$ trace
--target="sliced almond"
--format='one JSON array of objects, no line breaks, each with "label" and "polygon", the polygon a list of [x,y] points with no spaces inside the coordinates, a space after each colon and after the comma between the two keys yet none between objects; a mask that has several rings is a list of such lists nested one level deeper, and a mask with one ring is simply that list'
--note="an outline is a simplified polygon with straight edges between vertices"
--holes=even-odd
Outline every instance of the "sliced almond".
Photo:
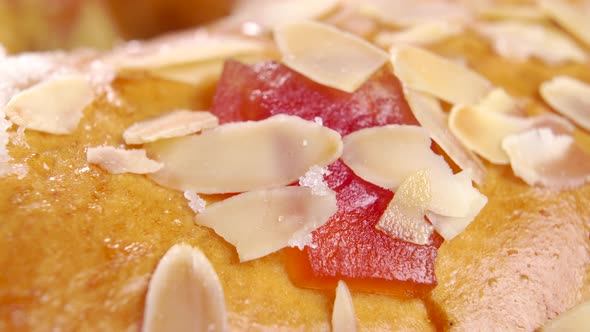
[{"label": "sliced almond", "polygon": [[286,65],[319,83],[348,92],[353,92],[363,83],[378,69],[385,64],[388,58],[387,53],[368,42],[352,34],[322,23],[308,21],[282,25],[275,30],[275,40],[283,56],[282,60]]},{"label": "sliced almond", "polygon": [[80,75],[73,75],[50,79],[35,85],[19,93],[10,99],[4,110],[6,114],[12,122],[26,128],[53,134],[69,134],[76,130],[78,124],[83,115],[83,110],[94,100],[94,94],[91,86],[86,78]]},{"label": "sliced almond", "polygon": [[546,325],[541,328],[541,332],[562,332],[569,331],[573,332],[578,331],[590,331],[590,301],[586,301],[576,306],[561,314],[556,318],[549,321]]},{"label": "sliced almond", "polygon": [[375,18],[385,24],[396,26],[411,26],[428,22],[437,21],[467,21],[471,18],[471,14],[467,8],[461,4],[455,2],[432,0],[434,1],[417,1],[395,0],[370,0],[361,2],[360,9],[361,13]]},{"label": "sliced almond", "polygon": [[491,90],[492,86],[490,82],[482,76],[474,71],[462,65],[437,55],[426,50],[410,46],[401,46],[392,50],[392,55],[391,59],[396,75],[406,87],[433,95],[443,100],[453,104],[472,104],[476,103],[486,96]]},{"label": "sliced almond", "polygon": [[142,149],[126,150],[108,146],[100,146],[98,147],[89,147],[86,153],[88,163],[95,164],[112,174],[128,173],[145,174],[156,172],[162,168],[163,164],[150,159],[146,155],[146,151]]},{"label": "sliced almond", "polygon": [[510,135],[519,133],[532,128],[537,128],[546,127],[551,128],[558,133],[565,133],[573,131],[573,127],[565,119],[551,114],[547,114],[530,118],[526,118],[512,115],[500,112],[492,112],[482,111],[476,108],[478,107],[457,105],[451,110],[449,120],[449,127],[452,133],[468,148],[475,152],[482,157],[495,164],[508,164],[509,160],[508,156],[502,149],[501,145],[504,138]]},{"label": "sliced almond", "polygon": [[561,189],[570,189],[581,185],[590,180],[590,155],[586,153],[576,144],[572,136],[556,134],[548,128],[536,128],[525,132],[506,137],[501,144],[509,157],[511,166],[515,174],[530,185],[539,185]]},{"label": "sliced almond", "polygon": [[428,133],[423,127],[403,125],[389,125],[381,127],[376,127],[360,130],[348,135],[344,139],[344,150],[341,158],[357,175],[366,180],[382,187],[394,190],[398,188],[404,179],[418,170],[433,167],[449,168],[441,156],[437,155],[430,149],[431,141]]},{"label": "sliced almond", "polygon": [[418,121],[428,132],[430,136],[455,163],[462,169],[470,172],[475,182],[481,185],[485,179],[486,173],[486,168],[476,155],[470,150],[465,148],[461,142],[450,132],[448,125],[448,115],[445,114],[440,104],[436,99],[425,94],[408,89],[404,89],[404,95],[414,115]]},{"label": "sliced almond", "polygon": [[177,244],[170,248],[158,264],[149,284],[146,300],[142,331],[147,332],[174,331],[227,331],[228,327],[226,307],[223,290],[219,279],[213,267],[205,255],[197,248],[184,244]]},{"label": "sliced almond", "polygon": [[429,243],[434,229],[432,225],[425,220],[424,216],[431,202],[432,197],[429,172],[426,170],[420,170],[404,179],[388,206],[379,220],[375,227],[394,238],[422,245]]},{"label": "sliced almond", "polygon": [[466,229],[471,224],[488,201],[486,196],[482,194],[470,196],[471,200],[469,201],[470,207],[465,216],[459,217],[454,217],[442,215],[431,211],[427,211],[426,215],[436,230],[446,241],[450,241]]},{"label": "sliced almond", "polygon": [[119,70],[134,70],[155,69],[226,58],[239,55],[268,53],[269,46],[265,43],[258,40],[245,38],[224,36],[214,36],[201,32],[202,33],[183,34],[173,37],[158,39],[146,43],[133,41],[113,51],[105,60],[109,64]]},{"label": "sliced almond", "polygon": [[586,44],[586,46],[590,46],[590,20],[588,20],[588,16],[589,12],[588,9],[583,8],[562,0],[541,0],[539,3],[542,9],[553,19],[566,30],[573,35]]},{"label": "sliced almond", "polygon": [[478,11],[482,17],[490,19],[506,19],[517,20],[538,21],[546,18],[546,13],[539,7],[534,5],[520,4],[491,3],[490,3],[489,5],[485,6]]},{"label": "sliced almond", "polygon": [[[154,76],[173,81],[194,85],[203,85],[212,84],[216,82],[222,74],[224,63],[228,58],[224,58],[222,59],[217,59],[170,66],[160,67],[149,70],[149,73]],[[243,55],[232,57],[232,58],[244,63],[252,64],[259,61],[263,60],[263,57],[259,55]]]},{"label": "sliced almond", "polygon": [[150,70],[150,74],[154,76],[173,81],[194,85],[213,83],[217,79],[219,78],[222,73],[224,62],[226,60],[216,59],[214,60],[204,61],[200,62],[157,68]]},{"label": "sliced almond", "polygon": [[278,115],[259,122],[243,122],[226,124],[204,132],[199,135],[171,139],[147,144],[146,148],[154,158],[165,165],[160,171],[149,176],[155,181],[163,186],[184,191],[188,190],[208,194],[242,192],[252,190],[283,186],[295,181],[314,165],[325,166],[340,158],[342,150],[341,137],[337,132],[311,121],[307,121],[295,116]]},{"label": "sliced almond", "polygon": [[141,144],[155,141],[166,138],[180,137],[199,132],[205,129],[216,127],[218,124],[218,120],[216,116],[209,112],[201,111],[177,110],[172,112],[150,119],[136,123],[129,127],[123,134],[123,138],[127,144]]},{"label": "sliced almond", "polygon": [[219,235],[236,247],[241,262],[247,261],[262,257],[288,246],[291,241],[300,239],[324,224],[337,211],[336,198],[334,191],[322,196],[314,195],[309,187],[283,187],[277,189],[250,191],[208,206],[203,213],[197,215],[195,220],[198,225],[210,227]]},{"label": "sliced almond", "polygon": [[508,114],[518,114],[521,108],[517,100],[509,95],[504,89],[500,88],[494,88],[489,94],[476,105],[477,109],[484,112],[496,112]]},{"label": "sliced almond", "polygon": [[394,32],[388,31],[378,33],[375,38],[376,43],[383,47],[387,47],[396,46],[400,44],[406,44],[420,46],[424,46],[437,43],[451,37],[462,33],[463,29],[463,25],[457,22],[433,21],[409,27],[403,30]]},{"label": "sliced almond", "polygon": [[229,19],[234,21],[243,22],[254,22],[265,28],[273,28],[279,25],[310,19],[318,18],[332,11],[339,4],[339,0],[284,0],[280,1],[272,0],[243,0],[237,2]]},{"label": "sliced almond", "polygon": [[589,84],[567,76],[560,76],[543,83],[540,88],[540,93],[544,100],[555,110],[590,132],[590,86]]},{"label": "sliced almond", "polygon": [[336,294],[334,302],[332,317],[332,332],[353,332],[357,331],[357,320],[350,292],[345,282],[339,279],[336,290]]},{"label": "sliced almond", "polygon": [[545,26],[540,24],[512,21],[502,21],[504,22],[486,23],[481,23],[476,26],[478,31],[484,36],[490,39],[495,50],[498,54],[506,58],[518,61],[525,61],[533,57],[541,60],[549,64],[558,64],[570,61],[584,62],[587,58],[585,51],[566,35],[557,30]]}]

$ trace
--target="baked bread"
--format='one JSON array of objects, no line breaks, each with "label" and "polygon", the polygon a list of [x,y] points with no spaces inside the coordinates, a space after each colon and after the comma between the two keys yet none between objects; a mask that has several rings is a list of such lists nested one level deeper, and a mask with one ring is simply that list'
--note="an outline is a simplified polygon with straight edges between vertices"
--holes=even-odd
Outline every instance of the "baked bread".
[{"label": "baked bread", "polygon": [[[488,200],[466,228],[440,245],[435,263],[437,286],[416,298],[359,291],[349,279],[357,327],[368,330],[407,331],[448,330],[535,330],[590,297],[589,264],[590,179],[588,169],[590,145],[586,116],[562,110],[563,93],[554,98],[547,83],[561,75],[589,83],[587,32],[580,34],[574,19],[563,20],[568,5],[553,1],[508,8],[493,4],[475,8],[458,3],[427,1],[414,4],[370,2],[358,7],[353,2],[317,1],[290,1],[290,11],[265,2],[256,3],[263,17],[245,5],[231,16],[205,29],[167,36],[141,44],[129,44],[104,54],[85,51],[63,54],[24,55],[2,59],[2,76],[10,85],[3,91],[6,131],[8,155],[4,155],[0,191],[0,330],[147,330],[146,294],[158,263],[172,246],[183,243],[200,249],[206,258],[194,256],[196,270],[215,271],[222,287],[230,330],[330,330],[335,284],[323,290],[296,287],[286,272],[291,249],[279,250],[255,259],[244,259],[244,252],[224,240],[216,227],[203,227],[203,215],[217,202],[224,202],[254,190],[192,190],[164,177],[133,173],[154,173],[169,165],[158,145],[165,137],[159,131],[154,144],[143,136],[134,142],[126,130],[136,123],[179,109],[219,110],[219,91],[223,60],[231,58],[250,63],[281,59],[293,74],[340,91],[353,90],[382,71],[398,75],[407,96],[433,100],[457,118],[461,108],[482,107],[479,99],[468,102],[477,87],[461,85],[441,92],[432,81],[462,82],[464,70],[487,79],[484,98],[496,87],[504,88],[513,107],[506,116],[523,120],[547,112],[560,120],[507,133],[513,138],[537,136],[532,149],[509,154],[509,163],[494,161],[485,132],[471,137],[458,120],[451,132],[459,138],[461,151],[474,150],[480,156],[461,160],[434,137],[434,148],[457,172],[471,165],[473,184]],[[351,78],[331,80],[286,56],[301,45],[302,56],[319,53],[322,32],[338,41],[327,50],[340,50],[338,38],[351,39],[354,33],[393,51],[394,61],[388,59],[355,84]],[[455,77],[436,71],[418,85],[408,59],[417,59],[427,48],[425,69],[432,54],[443,57],[449,67],[460,61]],[[186,308],[184,298],[159,306],[171,320],[200,319],[212,325],[217,314]],[[311,28],[318,35],[307,34],[317,48],[308,49],[301,40],[294,46],[287,29]],[[453,28],[428,27],[421,37],[389,33],[442,20]],[[146,149],[150,158],[107,153],[97,148]],[[535,173],[535,160],[528,164],[517,159],[518,153],[559,165],[559,172],[549,166]],[[577,148],[538,157],[535,152],[551,152],[559,137]],[[544,29],[559,33],[559,40],[525,41]],[[193,294],[181,277],[162,277],[179,283],[180,293]],[[212,286],[194,296],[213,304]],[[365,46],[351,46],[345,42],[343,50],[366,52]],[[485,118],[493,133],[507,129]],[[484,166],[486,177],[476,178],[480,161]],[[508,36],[521,30],[523,39],[511,40]],[[201,128],[209,137],[220,130]],[[490,103],[500,113],[504,104]],[[53,85],[30,92],[48,81]],[[417,119],[416,103],[408,102]],[[199,206],[201,196],[207,200],[207,207]],[[420,5],[438,10],[417,11]],[[581,98],[578,105],[588,105],[588,99]],[[216,278],[196,276],[210,283]],[[238,29],[251,37],[236,36]],[[263,21],[252,25],[248,17]],[[585,15],[581,9],[568,15]],[[501,25],[509,20],[517,27]],[[213,112],[224,124],[223,115]],[[45,110],[41,117],[35,107]]]}]

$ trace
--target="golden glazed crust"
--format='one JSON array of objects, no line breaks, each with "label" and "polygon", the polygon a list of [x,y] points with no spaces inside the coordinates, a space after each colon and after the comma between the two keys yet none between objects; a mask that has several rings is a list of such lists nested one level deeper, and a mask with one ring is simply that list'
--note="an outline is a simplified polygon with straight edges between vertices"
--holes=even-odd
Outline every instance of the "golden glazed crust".
[{"label": "golden glazed crust", "polygon": [[[116,79],[114,86],[122,101],[122,107],[114,107],[101,97],[87,108],[76,132],[71,135],[57,136],[26,130],[26,146],[9,146],[16,163],[26,163],[29,167],[28,175],[21,180],[13,176],[0,179],[0,318],[0,330],[96,330],[140,330],[148,283],[158,261],[173,244],[185,242],[200,248],[211,261],[223,284],[232,330],[299,329],[328,330],[334,295],[332,291],[316,291],[297,288],[291,284],[285,271],[283,251],[250,262],[239,263],[235,249],[210,230],[193,224],[194,214],[181,193],[160,187],[143,176],[131,174],[111,175],[86,161],[85,147],[101,145],[118,146],[124,144],[122,134],[131,124],[176,108],[208,109],[214,87],[196,87],[146,77],[139,79]],[[559,191],[528,186],[514,176],[509,167],[488,165],[489,174],[481,190],[490,200],[474,222],[460,235],[440,248],[436,268],[439,284],[426,300],[402,300],[382,295],[353,292],[353,300],[361,329],[372,330],[425,331],[452,327],[460,332],[487,329],[532,331],[551,318],[590,297],[590,184],[575,190]],[[520,63],[503,59],[494,54],[484,40],[469,32],[430,48],[443,56],[465,59],[470,66],[513,95],[530,98],[534,105],[527,110],[535,114],[543,105],[537,92],[540,83],[565,73],[590,83],[589,63],[548,67],[536,61]],[[576,137],[590,152],[590,135],[577,130]]]}]

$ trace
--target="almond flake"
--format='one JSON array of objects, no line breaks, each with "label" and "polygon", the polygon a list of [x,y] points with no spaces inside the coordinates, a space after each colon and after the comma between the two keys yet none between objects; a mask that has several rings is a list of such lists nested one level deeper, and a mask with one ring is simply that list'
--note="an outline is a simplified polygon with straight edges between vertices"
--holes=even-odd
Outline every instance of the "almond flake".
[{"label": "almond flake", "polygon": [[471,196],[469,211],[463,217],[454,217],[441,215],[427,210],[426,215],[436,230],[446,241],[450,241],[462,232],[477,216],[481,210],[487,203],[487,197],[482,194]]},{"label": "almond flake", "polygon": [[567,120],[558,116],[551,114],[546,114],[529,118],[521,117],[501,112],[495,112],[483,111],[474,106],[466,106],[458,105],[452,108],[449,118],[449,127],[451,131],[465,146],[492,163],[499,164],[508,164],[509,160],[508,156],[502,149],[501,145],[504,138],[510,135],[519,133],[532,128],[538,128],[547,127],[552,129],[558,133],[571,133],[574,128]]},{"label": "almond flake", "polygon": [[146,148],[154,158],[165,165],[160,171],[149,176],[155,181],[163,186],[184,191],[188,190],[205,194],[241,192],[282,186],[294,182],[314,165],[325,166],[340,158],[342,150],[342,140],[338,133],[311,121],[307,121],[295,116],[277,115],[263,121],[230,123],[208,130],[197,136],[190,136],[149,143]]},{"label": "almond flake", "polygon": [[202,31],[190,34],[180,34],[173,37],[163,38],[144,43],[136,41],[130,42],[111,53],[105,60],[109,64],[118,70],[137,70],[161,68],[226,58],[239,55],[254,54],[261,54],[268,51],[269,46],[264,42],[253,39],[223,36],[212,36]]},{"label": "almond flake", "polygon": [[573,136],[556,134],[546,128],[537,128],[522,133],[506,137],[502,143],[502,147],[509,156],[511,166],[515,174],[530,185],[539,185],[561,189],[568,189],[580,186],[590,179],[590,154],[585,153],[575,142]]},{"label": "almond flake", "polygon": [[184,244],[177,244],[170,248],[158,264],[149,284],[146,300],[142,331],[147,332],[172,331],[227,331],[228,327],[226,307],[223,290],[219,279],[212,265],[205,255],[197,248]]},{"label": "almond flake", "polygon": [[590,20],[588,20],[589,10],[585,8],[575,6],[565,1],[559,0],[541,0],[539,3],[542,9],[553,19],[567,31],[580,40],[584,42],[586,46],[590,46]]},{"label": "almond flake", "polygon": [[198,194],[190,191],[186,191],[184,192],[184,196],[189,202],[189,206],[196,214],[201,213],[205,210],[206,204],[205,200],[201,198]]},{"label": "almond flake", "polygon": [[447,1],[439,1],[435,0],[427,1],[423,1],[417,0],[413,1],[401,0],[371,0],[362,2],[360,9],[361,13],[375,18],[385,24],[396,26],[411,26],[434,21],[457,21],[462,22],[467,21],[471,18],[471,14],[467,8],[459,3],[455,3]]},{"label": "almond flake", "polygon": [[101,146],[97,147],[89,147],[86,152],[88,163],[95,164],[112,174],[130,173],[143,174],[153,173],[161,169],[163,166],[162,164],[150,159],[146,155],[146,151],[142,149],[127,150],[106,146]]},{"label": "almond flake", "polygon": [[219,60],[212,60],[186,64],[157,68],[150,70],[150,74],[157,77],[173,81],[194,85],[213,83],[218,79],[222,72],[224,63],[225,60]]},{"label": "almond flake", "polygon": [[397,190],[394,196],[375,227],[394,238],[422,245],[430,243],[430,239],[434,229],[432,225],[426,221],[424,217],[427,209],[430,204],[432,199],[429,173],[425,170],[421,170],[405,178]]},{"label": "almond flake", "polygon": [[485,18],[494,19],[510,19],[517,20],[538,21],[546,18],[546,13],[540,8],[538,6],[521,4],[510,4],[492,3],[479,10],[479,14]]},{"label": "almond flake", "polygon": [[556,318],[549,321],[546,325],[541,328],[540,332],[564,332],[568,331],[572,332],[579,331],[590,331],[590,301],[586,301],[576,306],[561,314]]},{"label": "almond flake", "polygon": [[12,98],[5,107],[6,114],[12,122],[26,128],[53,134],[69,134],[76,130],[78,124],[83,115],[83,110],[94,100],[94,93],[87,79],[82,76],[77,75],[51,79],[35,85],[19,93]]},{"label": "almond flake", "polygon": [[388,58],[387,53],[368,42],[350,33],[339,30],[329,25],[310,21],[282,25],[275,30],[275,40],[283,56],[282,60],[286,65],[319,83],[348,92],[353,92],[363,83],[378,69],[385,64]]},{"label": "almond flake", "polygon": [[216,127],[218,124],[218,120],[216,116],[209,112],[201,111],[177,110],[172,112],[150,119],[136,123],[129,127],[123,134],[123,138],[127,144],[139,144],[151,142],[166,138],[180,137],[199,132],[205,129]]},{"label": "almond flake", "polygon": [[476,155],[470,150],[466,149],[463,145],[450,131],[448,125],[448,116],[443,110],[438,100],[425,94],[408,89],[404,89],[404,95],[414,115],[423,128],[427,130],[431,137],[442,149],[461,169],[469,171],[472,175],[475,182],[481,185],[486,177],[486,168]]},{"label": "almond flake", "polygon": [[387,125],[387,126],[362,129],[344,137],[344,150],[341,159],[353,170],[355,174],[367,181],[371,182],[384,188],[396,190],[404,179],[416,171],[432,167],[439,168],[445,168],[449,167],[441,156],[435,154],[431,149],[431,140],[427,131],[423,127],[404,125]]},{"label": "almond flake", "polygon": [[557,30],[546,27],[540,24],[535,24],[523,22],[509,21],[504,22],[488,23],[481,23],[476,26],[477,30],[491,41],[496,52],[500,55],[506,58],[518,61],[525,61],[532,57],[542,60],[549,64],[558,64],[570,61],[582,62],[586,60],[587,56],[583,49],[578,46],[566,35]]},{"label": "almond flake", "polygon": [[314,19],[325,15],[335,9],[340,0],[284,0],[280,1],[272,0],[243,0],[237,2],[231,16],[227,19],[237,22],[254,22],[264,28],[271,29],[282,24],[291,23],[308,19]]},{"label": "almond flake", "polygon": [[290,187],[252,191],[234,196],[220,202],[209,205],[204,212],[196,216],[195,220],[198,225],[210,227],[219,235],[236,247],[241,262],[247,261],[262,257],[288,246],[290,241],[300,239],[325,223],[337,211],[336,198],[334,191],[322,196],[314,195],[309,187]]},{"label": "almond flake", "polygon": [[410,46],[401,46],[392,50],[392,56],[391,60],[396,74],[405,87],[433,95],[452,104],[474,104],[486,96],[492,88],[491,83],[481,75],[470,69],[462,65],[437,55],[426,50]]},{"label": "almond flake", "polygon": [[332,332],[357,332],[357,320],[350,292],[345,282],[339,279],[336,290],[336,294],[334,302],[332,317]]},{"label": "almond flake", "polygon": [[481,111],[488,112],[496,112],[508,114],[518,114],[521,108],[517,100],[509,95],[504,89],[500,88],[494,88],[489,94],[476,105],[477,109]]},{"label": "almond flake", "polygon": [[540,93],[544,100],[555,110],[571,120],[586,130],[590,131],[590,85],[586,83],[567,76],[559,76],[543,83],[540,88]]},{"label": "almond flake", "polygon": [[[217,59],[184,64],[155,68],[148,71],[153,76],[192,85],[202,85],[213,84],[218,80],[222,73],[224,64],[227,58]],[[262,57],[255,55],[243,55],[241,56],[235,56],[231,58],[243,63],[252,64],[256,62],[261,61]]]},{"label": "almond flake", "polygon": [[401,44],[406,44],[420,46],[424,46],[437,43],[451,37],[462,33],[463,29],[463,25],[456,22],[434,21],[432,22],[428,22],[413,26],[400,31],[390,32],[392,31],[380,32],[375,38],[375,42],[384,47],[389,47]]}]

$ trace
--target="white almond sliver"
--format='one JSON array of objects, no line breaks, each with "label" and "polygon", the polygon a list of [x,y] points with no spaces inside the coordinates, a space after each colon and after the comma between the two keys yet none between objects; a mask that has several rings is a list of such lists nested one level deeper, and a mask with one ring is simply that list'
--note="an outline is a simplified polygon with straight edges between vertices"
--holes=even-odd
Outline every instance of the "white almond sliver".
[{"label": "white almond sliver", "polygon": [[127,150],[106,146],[100,146],[98,147],[89,147],[86,152],[88,163],[95,164],[112,174],[128,173],[145,174],[156,172],[162,168],[163,164],[150,159],[146,155],[146,151],[142,149]]},{"label": "white almond sliver", "polygon": [[184,244],[177,244],[170,248],[158,264],[149,284],[146,300],[142,330],[144,332],[177,331],[227,331],[228,327],[226,307],[223,290],[219,279],[213,267],[205,255],[197,248]]},{"label": "white almond sliver", "polygon": [[590,155],[584,152],[575,142],[573,136],[555,134],[550,129],[541,128],[506,137],[502,143],[502,147],[509,156],[511,166],[515,174],[530,185],[540,185],[560,189],[570,189],[581,185],[590,180]]},{"label": "white almond sliver", "polygon": [[418,1],[396,0],[369,0],[360,2],[360,13],[366,15],[373,17],[385,24],[396,26],[402,26],[406,27],[434,21],[444,21],[463,22],[467,21],[471,18],[471,14],[467,8],[460,4],[447,1]]},{"label": "white almond sliver", "polygon": [[577,305],[557,317],[551,320],[541,328],[540,332],[562,332],[569,331],[573,332],[578,331],[590,331],[590,300]]},{"label": "white almond sliver", "polygon": [[[161,67],[150,69],[149,73],[154,76],[169,80],[192,85],[202,85],[213,84],[218,80],[222,73],[225,61],[229,58],[224,58],[222,59],[217,59],[184,64]],[[248,64],[252,64],[263,60],[263,57],[259,55],[242,55],[230,58]]]},{"label": "white almond sliver", "polygon": [[292,183],[305,174],[312,165],[325,166],[340,158],[342,150],[342,140],[337,132],[311,121],[307,121],[295,116],[277,115],[265,120],[256,122],[243,122],[226,124],[206,131],[199,135],[171,139],[147,144],[146,148],[154,158],[166,165],[158,172],[149,176],[162,186],[184,191],[188,190],[208,194],[242,192],[252,190],[277,187]]},{"label": "white almond sliver", "polygon": [[12,97],[4,109],[5,113],[12,122],[25,128],[53,134],[69,134],[76,130],[78,124],[83,115],[83,110],[94,100],[94,93],[88,80],[83,75],[75,75],[50,79],[35,85],[23,91]]},{"label": "white almond sliver", "polygon": [[274,189],[252,191],[237,195],[217,203],[209,205],[204,212],[196,216],[195,222],[199,225],[212,228],[219,235],[236,247],[241,262],[247,261],[262,257],[288,246],[291,241],[301,239],[325,223],[337,210],[336,197],[333,191],[325,195],[319,196],[313,194],[310,188],[293,186]]},{"label": "white almond sliver", "polygon": [[432,200],[432,196],[430,182],[430,176],[428,170],[421,170],[405,178],[397,190],[393,198],[379,220],[375,227],[379,230],[389,235],[394,238],[422,245],[428,244],[434,229],[432,225],[425,220],[424,216]]},{"label": "white almond sliver", "polygon": [[155,141],[166,138],[180,137],[199,132],[205,129],[216,127],[218,124],[218,120],[216,116],[209,112],[203,111],[178,110],[150,119],[133,124],[122,134],[126,144],[141,144]]},{"label": "white almond sliver", "polygon": [[345,282],[339,279],[336,290],[336,294],[334,302],[332,317],[332,332],[357,332],[357,320],[350,292]]},{"label": "white almond sliver", "polygon": [[451,131],[465,146],[492,163],[499,164],[509,164],[508,156],[502,149],[501,145],[504,138],[510,135],[519,133],[535,127],[549,127],[559,133],[565,133],[573,131],[571,124],[561,117],[549,114],[528,118],[521,117],[499,112],[480,111],[477,107],[471,107],[459,105],[452,108],[449,118],[449,127]]},{"label": "white almond sliver", "polygon": [[253,54],[259,54],[267,52],[269,47],[266,43],[253,39],[233,37],[212,36],[205,33],[196,33],[190,37],[181,35],[177,38],[156,40],[146,43],[136,42],[130,42],[122,47],[113,51],[104,61],[119,70],[137,70],[161,68],[226,58],[238,55]]},{"label": "white almond sliver", "polygon": [[570,33],[582,41],[588,46],[590,46],[590,21],[588,18],[589,10],[581,7],[577,7],[565,1],[559,0],[541,0],[539,3],[542,9],[561,26]]},{"label": "white almond sliver", "polygon": [[381,127],[376,127],[360,130],[348,135],[344,139],[344,150],[341,158],[357,175],[365,180],[386,188],[394,190],[398,188],[402,181],[417,170],[429,168],[450,168],[441,156],[435,154],[431,149],[431,140],[427,131],[423,127],[403,125],[389,125]]},{"label": "white almond sliver", "polygon": [[559,76],[543,83],[540,88],[540,93],[544,100],[554,109],[558,112],[590,132],[590,85],[586,83],[567,76]]},{"label": "white almond sliver", "polygon": [[221,75],[224,63],[225,60],[219,60],[212,60],[186,64],[156,68],[149,70],[150,74],[154,76],[173,81],[194,85],[213,83]]},{"label": "white almond sliver", "polygon": [[442,21],[435,21],[421,24],[410,27],[404,30],[392,32],[380,32],[375,38],[376,43],[384,47],[389,47],[401,44],[406,44],[420,46],[424,46],[440,42],[448,38],[462,33],[463,29],[463,25],[459,23]]},{"label": "white almond sliver", "polygon": [[509,95],[504,89],[500,88],[495,88],[483,99],[476,105],[477,109],[481,111],[488,112],[496,112],[508,114],[515,114],[519,112],[520,106],[517,100]]},{"label": "white almond sliver", "polygon": [[401,47],[392,49],[392,55],[391,59],[396,75],[406,88],[410,88],[415,90],[433,95],[443,100],[453,104],[475,104],[487,95],[492,90],[492,84],[482,76],[474,71],[464,66],[423,49],[410,46],[399,46]]},{"label": "white almond sliver", "polygon": [[282,59],[285,64],[296,71],[319,83],[348,92],[353,92],[363,83],[378,69],[385,64],[388,58],[387,53],[368,42],[352,34],[322,23],[309,21],[282,25],[275,30],[275,40],[282,54]]},{"label": "white almond sliver", "polygon": [[427,211],[426,215],[438,233],[447,241],[451,240],[462,232],[477,216],[481,210],[487,203],[487,198],[484,194],[478,194],[471,196],[469,211],[467,212],[465,216],[459,217],[453,217],[441,215],[430,211]]},{"label": "white almond sliver", "polygon": [[538,21],[546,18],[546,13],[540,8],[538,6],[521,4],[508,4],[492,3],[478,10],[480,16],[491,19],[510,19],[517,20]]},{"label": "white almond sliver", "polygon": [[470,150],[466,149],[463,145],[450,131],[448,125],[448,116],[443,110],[438,101],[434,98],[425,94],[409,89],[404,89],[404,95],[409,105],[412,112],[418,121],[428,132],[430,136],[455,163],[462,169],[470,171],[474,181],[481,185],[486,177],[486,168],[478,157]]},{"label": "white almond sliver", "polygon": [[232,14],[228,19],[240,22],[253,22],[258,24],[265,28],[273,28],[279,25],[310,19],[318,18],[332,11],[339,4],[339,0],[284,0],[280,1],[272,0],[243,0],[237,2],[233,9]]},{"label": "white almond sliver", "polygon": [[578,46],[566,35],[557,30],[546,27],[540,24],[534,24],[522,22],[508,21],[507,22],[483,23],[476,25],[477,30],[483,35],[492,41],[493,47],[498,54],[506,58],[518,61],[525,61],[532,57],[538,58],[549,64],[558,64],[570,61],[582,62],[586,60],[587,56],[583,49]]}]

